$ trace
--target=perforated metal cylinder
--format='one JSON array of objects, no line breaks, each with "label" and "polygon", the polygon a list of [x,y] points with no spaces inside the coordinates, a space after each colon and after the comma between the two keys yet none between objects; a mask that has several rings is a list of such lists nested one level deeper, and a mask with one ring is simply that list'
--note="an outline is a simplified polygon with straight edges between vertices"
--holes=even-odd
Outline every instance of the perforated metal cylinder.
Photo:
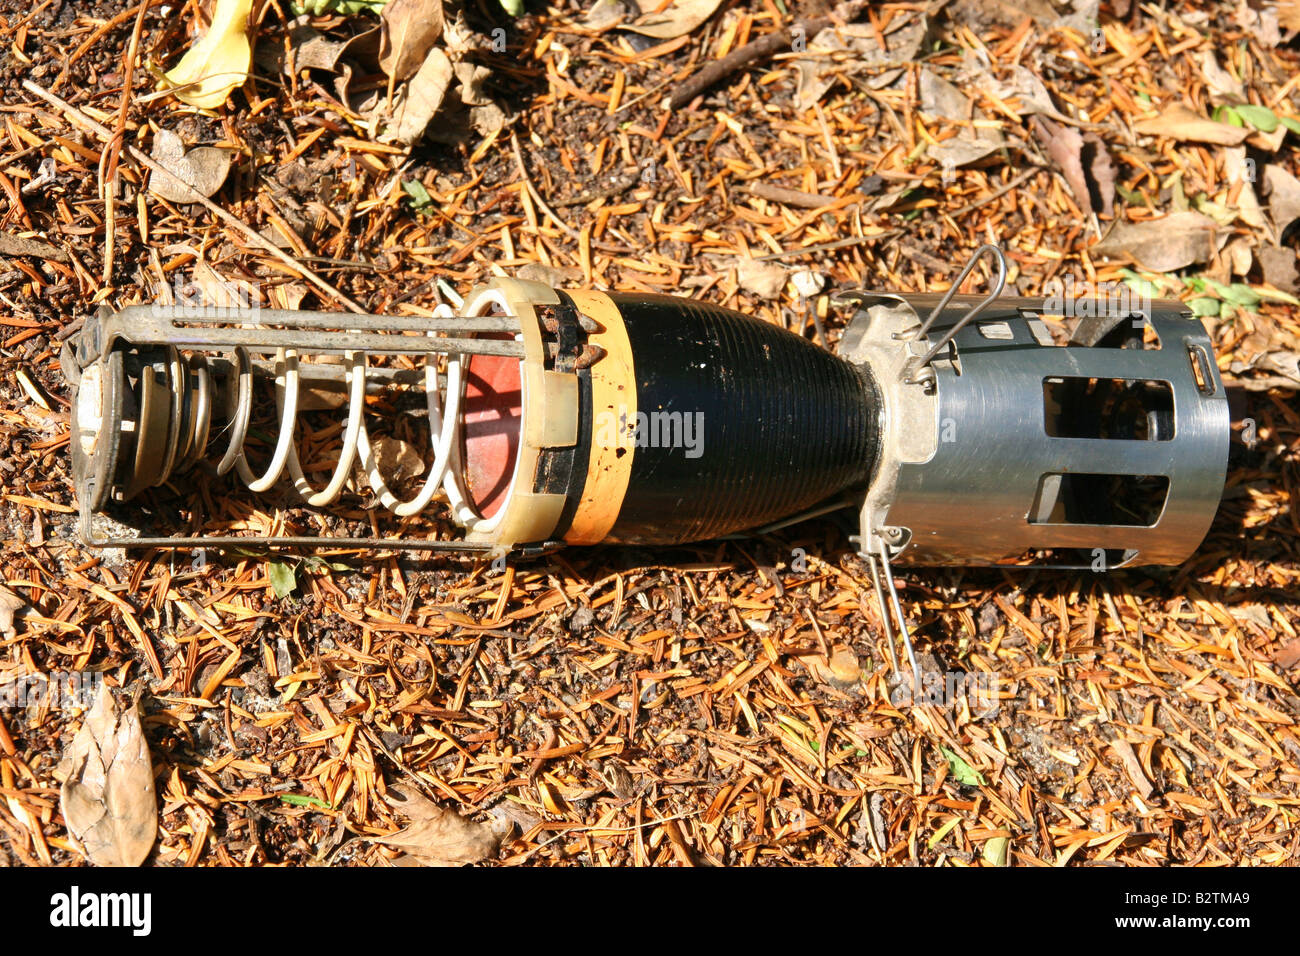
[{"label": "perforated metal cylinder", "polygon": [[1084,318],[1067,344],[1054,341],[1042,299],[1002,299],[955,335],[922,382],[908,383],[909,362],[952,327],[976,299],[955,298],[922,342],[908,341],[937,298],[877,296],[865,299],[841,344],[841,356],[871,368],[882,392],[883,452],[861,515],[866,548],[883,544],[900,560],[920,564],[1035,564],[1108,569],[1131,564],[1180,564],[1199,546],[1215,515],[1223,487],[1229,440],[1229,413],[1212,346],[1203,326],[1177,302],[1157,302],[1141,311],[1100,318],[1105,306],[1079,309]]}]

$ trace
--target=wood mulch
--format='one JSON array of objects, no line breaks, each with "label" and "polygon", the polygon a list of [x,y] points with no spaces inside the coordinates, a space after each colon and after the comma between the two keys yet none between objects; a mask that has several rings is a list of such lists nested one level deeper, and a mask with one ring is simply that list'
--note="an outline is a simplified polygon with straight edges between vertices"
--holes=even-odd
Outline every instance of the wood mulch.
[{"label": "wood mulch", "polygon": [[[997,704],[895,707],[870,575],[834,521],[815,521],[757,539],[669,549],[584,548],[507,566],[341,554],[296,565],[297,591],[280,599],[260,557],[95,553],[76,542],[60,339],[98,306],[146,301],[199,272],[258,285],[276,305],[343,306],[204,206],[168,203],[140,190],[146,172],[123,147],[146,152],[157,127],[239,151],[234,172],[213,202],[368,310],[422,313],[436,304],[435,276],[458,288],[525,268],[558,284],[693,294],[814,337],[817,317],[834,343],[846,317],[782,288],[769,297],[747,291],[738,256],[826,275],[832,286],[942,291],[982,242],[1005,244],[1016,290],[1031,294],[1054,276],[1123,283],[1127,273],[1088,254],[1111,217],[1092,221],[1016,99],[965,86],[984,120],[934,118],[920,110],[918,61],[853,70],[853,56],[818,53],[831,86],[811,107],[795,107],[799,53],[768,51],[675,110],[663,100],[705,65],[820,9],[735,0],[690,35],[638,50],[618,30],[591,31],[571,1],[508,23],[509,54],[491,60],[493,92],[513,119],[501,132],[407,151],[376,141],[319,72],[256,77],[212,115],[158,95],[146,65],[175,63],[194,7],[44,1],[0,4],[0,469],[3,582],[31,606],[0,641],[0,684],[31,674],[92,670],[141,697],[161,810],[157,865],[381,864],[396,854],[376,841],[404,824],[384,794],[401,782],[472,818],[513,822],[497,864],[901,865],[1293,864],[1300,861],[1300,516],[1300,418],[1293,388],[1247,388],[1261,356],[1300,335],[1299,310],[1277,298],[1211,321],[1220,363],[1259,442],[1234,443],[1224,502],[1205,544],[1186,566],[1100,575],[983,569],[904,569],[897,578],[925,668],[993,675]],[[1106,144],[1122,187],[1114,217],[1140,222],[1202,195],[1210,210],[1239,202],[1224,147],[1133,133],[1153,104],[1183,100],[1209,110],[1203,55],[1216,53],[1259,103],[1293,117],[1300,60],[1294,44],[1269,45],[1233,19],[1233,4],[1102,7],[1103,42],[990,2],[872,4],[867,21],[885,40],[928,9],[924,66],[951,76],[973,50],[996,79],[1031,66],[1055,102]],[[59,813],[54,767],[82,720],[76,708],[0,708],[0,863],[82,865]],[[980,128],[1003,137],[998,151],[947,173],[927,148]],[[29,79],[122,136],[108,145],[19,84]],[[108,265],[102,185],[114,165],[121,183]],[[257,43],[282,44],[287,14],[269,3]],[[1253,249],[1282,238],[1240,221],[1228,228]],[[1295,172],[1294,137],[1257,159]],[[246,505],[248,522],[284,520],[275,499]],[[433,201],[417,209],[403,183],[419,180]],[[1234,282],[1225,262],[1206,262],[1204,272]],[[339,17],[322,16],[318,29],[348,32]],[[125,63],[138,18],[138,59]],[[48,159],[53,177],[27,190]]]}]

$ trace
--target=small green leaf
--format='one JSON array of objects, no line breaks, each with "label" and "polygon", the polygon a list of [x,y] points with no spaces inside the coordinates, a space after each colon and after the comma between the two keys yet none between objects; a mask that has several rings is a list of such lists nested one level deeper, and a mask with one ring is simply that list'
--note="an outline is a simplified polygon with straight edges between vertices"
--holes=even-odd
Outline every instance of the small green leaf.
[{"label": "small green leaf", "polygon": [[963,759],[952,751],[945,747],[939,747],[946,758],[953,776],[960,784],[971,786],[983,785],[987,782],[982,774],[974,769]]},{"label": "small green leaf", "polygon": [[1289,130],[1300,135],[1300,119],[1293,117],[1287,116],[1279,118],[1279,122]]},{"label": "small green leaf", "polygon": [[1232,108],[1239,116],[1264,133],[1274,132],[1279,124],[1279,119],[1273,111],[1265,107],[1251,104],[1239,104]]},{"label": "small green leaf", "polygon": [[1143,275],[1126,268],[1121,268],[1120,272],[1127,286],[1143,297],[1152,299],[1162,297],[1165,292],[1165,286],[1158,281],[1158,277]]},{"label": "small green leaf", "polygon": [[318,798],[311,796],[295,794],[282,794],[279,799],[283,802],[293,806],[311,806],[327,810],[333,809],[329,804]]},{"label": "small green leaf", "polygon": [[268,578],[277,597],[283,599],[293,592],[297,586],[295,568],[288,563],[276,561],[270,563],[268,567]]},{"label": "small green leaf", "polygon": [[961,822],[961,817],[954,816],[934,833],[927,841],[927,848],[932,849],[938,843]]},{"label": "small green leaf", "polygon": [[1009,837],[993,837],[985,842],[982,853],[983,860],[993,866],[1007,866],[1009,844]]},{"label": "small green leaf", "polygon": [[387,0],[292,0],[289,5],[290,11],[297,17],[305,14],[320,15],[335,13],[345,16],[349,16],[362,12],[379,13]]},{"label": "small green leaf", "polygon": [[1258,294],[1261,299],[1267,299],[1279,301],[1295,306],[1300,306],[1300,300],[1294,296],[1278,290],[1254,287],[1254,291]]},{"label": "small green leaf", "polygon": [[1221,304],[1216,298],[1205,296],[1201,296],[1190,299],[1186,303],[1194,315],[1201,317],[1219,316]]},{"label": "small green leaf", "polygon": [[410,197],[413,208],[418,212],[425,212],[431,209],[433,205],[433,200],[426,188],[420,181],[414,180],[401,183],[403,189]]},{"label": "small green leaf", "polygon": [[1235,108],[1227,106],[1222,106],[1215,110],[1216,115],[1215,118],[1230,125],[1237,127],[1244,127],[1245,123],[1241,115],[1237,112]]},{"label": "small green leaf", "polygon": [[1145,201],[1141,193],[1135,190],[1131,190],[1119,183],[1115,183],[1116,192],[1130,205],[1142,205]]},{"label": "small green leaf", "polygon": [[1236,306],[1240,306],[1252,311],[1257,310],[1261,297],[1248,285],[1243,283],[1234,283],[1220,290],[1222,298],[1227,302]]},{"label": "small green leaf", "polygon": [[502,8],[512,17],[516,18],[522,16],[524,12],[524,4],[523,0],[500,0]]}]

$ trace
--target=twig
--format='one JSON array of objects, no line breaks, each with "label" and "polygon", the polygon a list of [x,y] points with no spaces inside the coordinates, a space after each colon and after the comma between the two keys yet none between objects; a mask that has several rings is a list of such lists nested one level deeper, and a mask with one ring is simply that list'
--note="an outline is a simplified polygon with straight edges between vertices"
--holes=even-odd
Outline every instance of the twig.
[{"label": "twig", "polygon": [[806,254],[810,254],[841,249],[874,241],[892,238],[902,234],[906,230],[895,228],[874,234],[859,236],[817,244],[810,246],[800,247],[754,257],[755,261],[766,261],[786,258]]},{"label": "twig", "polygon": [[114,261],[116,221],[117,176],[121,147],[124,140],[129,109],[133,88],[135,63],[145,15],[153,0],[145,0],[139,6],[131,37],[123,61],[123,86],[116,124],[115,134],[101,155],[101,192],[105,207],[105,253],[102,277],[105,285],[111,285]]},{"label": "twig", "polygon": [[[80,45],[66,61],[52,85],[54,89],[59,88],[67,78],[71,67],[101,39],[115,28],[137,14],[139,8],[131,8],[120,13],[98,26],[94,32]],[[147,7],[151,4],[152,0],[143,0],[143,5]]]},{"label": "twig", "polygon": [[951,213],[944,213],[950,218],[957,219],[980,207],[997,199],[1014,189],[1018,187],[1044,169],[1036,166],[1018,176],[1008,183],[998,188],[988,195],[966,205]]},{"label": "twig", "polygon": [[[906,232],[901,228],[893,228],[874,234],[847,238],[809,246],[796,248],[754,257],[756,261],[766,261],[841,249],[877,240],[893,238]],[[957,219],[997,199],[1018,187],[1043,170],[1039,167],[1035,166],[989,194],[950,213],[943,213],[949,218]]]},{"label": "twig", "polygon": [[[802,21],[751,42],[708,64],[679,86],[669,100],[670,109],[680,109],[713,85],[752,63],[768,59],[782,49],[790,46],[795,31],[800,31],[805,38],[814,36],[835,23],[831,15]],[[856,17],[866,5],[865,0],[850,0],[836,7],[835,15],[838,19],[847,22]]]},{"label": "twig", "polygon": [[[239,232],[254,245],[273,255],[352,312],[365,313],[366,309],[329,283],[297,259],[283,251],[232,214],[202,195],[149,156],[133,146],[127,145],[126,150],[135,160],[185,193],[193,196],[192,201],[201,204],[226,224]],[[58,108],[69,118],[107,143],[115,136],[112,131],[92,119],[64,100],[30,80],[24,79],[22,83],[23,88]]]},{"label": "twig", "polygon": [[516,135],[511,133],[511,142],[513,153],[524,185],[533,201],[543,213],[553,220],[576,242],[582,242],[579,232],[560,218],[554,210],[544,201],[539,192],[532,183],[523,160]]}]

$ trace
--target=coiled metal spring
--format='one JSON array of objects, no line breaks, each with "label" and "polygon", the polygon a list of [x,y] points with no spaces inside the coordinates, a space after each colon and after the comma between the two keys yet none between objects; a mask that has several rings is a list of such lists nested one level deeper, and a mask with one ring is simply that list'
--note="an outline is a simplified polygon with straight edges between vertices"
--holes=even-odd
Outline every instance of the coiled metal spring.
[{"label": "coiled metal spring", "polygon": [[[401,518],[419,514],[442,492],[454,522],[470,532],[493,532],[505,508],[485,518],[466,485],[462,438],[468,366],[475,356],[523,357],[517,321],[500,292],[484,288],[457,314],[444,303],[430,317],[356,316],[294,311],[142,306],[125,318],[133,330],[132,341],[167,341],[141,351],[133,464],[117,495],[127,499],[145,488],[158,486],[206,457],[218,404],[223,406],[227,443],[215,471],[223,475],[234,470],[252,492],[266,492],[287,473],[298,496],[311,507],[328,506],[340,496],[359,458],[371,489],[383,506]],[[369,366],[371,354],[424,354],[423,378],[433,458],[417,494],[401,501],[381,472],[375,442],[368,433],[364,412],[368,385],[412,379],[410,372]],[[301,354],[342,354],[347,413],[340,450],[328,481],[318,490],[307,480],[295,439],[304,381],[329,383],[328,366],[301,362]],[[270,461],[258,474],[245,452],[254,408],[254,374],[263,371],[273,375],[278,426]],[[103,411],[85,410],[79,417],[83,436],[103,428]],[[120,350],[103,367],[109,377],[123,375]],[[85,383],[82,395],[103,394],[101,382]],[[273,356],[273,364],[254,360],[254,354]],[[440,355],[446,358],[445,373],[438,370]],[[154,324],[154,336],[140,332]],[[111,346],[114,329],[105,332]]]}]

